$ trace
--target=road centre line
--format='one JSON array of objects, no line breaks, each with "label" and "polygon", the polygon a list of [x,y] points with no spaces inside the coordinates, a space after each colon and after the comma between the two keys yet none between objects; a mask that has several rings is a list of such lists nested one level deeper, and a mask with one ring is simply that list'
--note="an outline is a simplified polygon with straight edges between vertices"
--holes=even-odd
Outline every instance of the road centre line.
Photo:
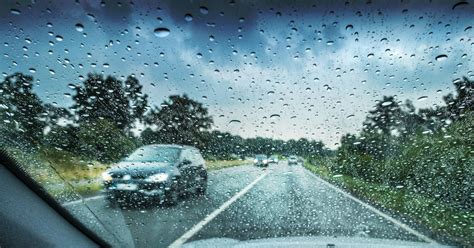
[{"label": "road centre line", "polygon": [[225,210],[232,204],[245,194],[267,175],[269,174],[270,170],[268,170],[260,176],[223,204],[217,209],[210,214],[205,217],[205,218],[195,225],[169,246],[169,248],[175,248],[180,247],[188,240],[198,232],[206,225],[221,213]]},{"label": "road centre line", "polygon": [[428,243],[431,243],[436,244],[438,243],[434,240],[409,227],[409,226],[393,218],[377,209],[370,205],[358,199],[346,192],[314,174],[305,168],[304,169],[309,175],[313,177],[320,182],[326,185],[336,191],[340,193],[354,201],[360,204],[364,207],[368,209],[398,226],[408,232],[414,235],[424,241]]}]

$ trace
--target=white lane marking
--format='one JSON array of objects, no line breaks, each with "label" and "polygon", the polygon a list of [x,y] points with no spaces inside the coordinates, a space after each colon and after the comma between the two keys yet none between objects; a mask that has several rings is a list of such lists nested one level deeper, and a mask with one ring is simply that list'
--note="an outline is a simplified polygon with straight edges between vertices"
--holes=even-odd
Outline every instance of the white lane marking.
[{"label": "white lane marking", "polygon": [[393,223],[408,232],[416,236],[422,240],[429,243],[437,244],[438,243],[434,240],[426,236],[411,228],[405,224],[393,218],[373,207],[365,203],[346,192],[314,174],[305,168],[304,169],[304,170],[317,180],[321,182],[336,191],[340,193],[354,201],[360,204],[366,208],[379,215]]},{"label": "white lane marking", "polygon": [[103,198],[106,196],[103,195],[97,195],[99,196],[95,196],[81,199],[69,202],[62,204],[62,206],[67,206],[76,204],[89,201]]},{"label": "white lane marking", "polygon": [[231,198],[217,209],[203,219],[171,244],[170,243],[169,248],[176,248],[180,247],[188,240],[204,227],[207,224],[211,221],[232,204],[245,194],[261,180],[267,175],[269,174],[270,170],[268,170],[252,182]]}]

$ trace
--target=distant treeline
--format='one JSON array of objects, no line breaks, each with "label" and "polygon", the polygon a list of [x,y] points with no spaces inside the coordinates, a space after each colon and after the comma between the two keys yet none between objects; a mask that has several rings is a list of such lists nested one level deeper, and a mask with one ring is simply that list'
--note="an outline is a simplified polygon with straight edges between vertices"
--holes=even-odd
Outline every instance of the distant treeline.
[{"label": "distant treeline", "polygon": [[[172,95],[158,106],[149,106],[149,96],[143,92],[143,88],[138,79],[130,75],[124,79],[98,74],[90,74],[80,83],[67,85],[74,93],[62,92],[67,97],[71,97],[73,101],[72,107],[63,107],[43,102],[33,89],[34,83],[33,77],[18,72],[6,77],[0,84],[0,111],[1,121],[0,134],[4,137],[0,142],[0,148],[36,149],[49,148],[68,151],[84,159],[96,160],[107,163],[118,161],[141,145],[157,143],[170,143],[197,146],[208,159],[236,159],[261,153],[268,154],[294,154],[302,156],[314,156],[328,153],[322,142],[304,139],[285,141],[266,138],[253,138],[247,139],[219,131],[211,131],[213,120],[205,106],[185,95]],[[133,132],[138,123],[145,128],[137,133]]]}]

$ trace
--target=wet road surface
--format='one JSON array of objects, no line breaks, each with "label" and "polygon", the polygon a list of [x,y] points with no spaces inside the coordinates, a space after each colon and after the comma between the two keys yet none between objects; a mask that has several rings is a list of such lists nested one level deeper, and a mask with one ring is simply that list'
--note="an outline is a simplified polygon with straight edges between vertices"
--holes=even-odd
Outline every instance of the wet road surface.
[{"label": "wet road surface", "polygon": [[[184,243],[198,240],[216,238],[228,238],[240,240],[300,236],[361,237],[421,241],[426,237],[370,207],[335,188],[312,174],[300,165],[289,167],[285,161],[275,165],[271,165],[267,170],[249,165],[223,169],[209,173],[208,190],[204,196],[192,196],[183,198],[177,206],[169,207],[161,207],[157,206],[114,208],[101,196],[92,197],[86,201],[86,205],[103,224],[106,229],[114,233],[112,238],[121,240],[115,243],[125,247],[167,247],[171,245],[177,247]],[[81,217],[80,203],[65,206]]]}]

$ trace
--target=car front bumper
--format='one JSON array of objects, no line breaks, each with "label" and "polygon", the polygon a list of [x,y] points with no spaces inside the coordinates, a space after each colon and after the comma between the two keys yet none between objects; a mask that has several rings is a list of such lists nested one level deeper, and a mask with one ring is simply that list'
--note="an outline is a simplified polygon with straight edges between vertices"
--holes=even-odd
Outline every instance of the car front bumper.
[{"label": "car front bumper", "polygon": [[121,180],[112,180],[112,181],[104,183],[105,194],[106,193],[108,197],[118,198],[139,197],[148,198],[153,197],[164,198],[166,192],[170,190],[170,183],[164,182],[156,183],[152,183],[146,182],[142,180],[129,180],[125,181]]}]

